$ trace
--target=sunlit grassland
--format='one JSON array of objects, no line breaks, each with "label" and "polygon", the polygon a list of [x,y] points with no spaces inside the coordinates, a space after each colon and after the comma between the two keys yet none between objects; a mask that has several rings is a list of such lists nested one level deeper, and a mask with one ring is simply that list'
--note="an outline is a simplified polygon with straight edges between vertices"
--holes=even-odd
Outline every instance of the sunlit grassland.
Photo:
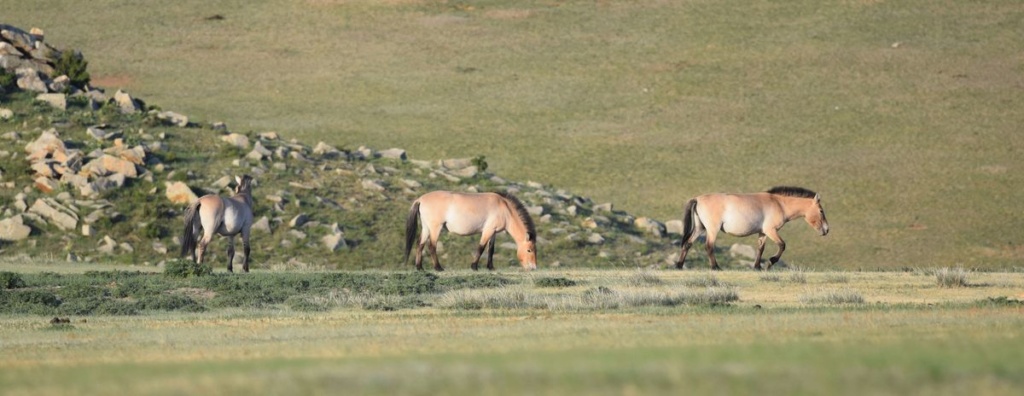
[{"label": "sunlit grassland", "polygon": [[714,191],[754,191],[781,184],[801,185],[821,192],[834,230],[828,240],[793,225],[782,232],[791,244],[785,259],[798,265],[822,268],[891,268],[963,265],[970,268],[1009,268],[1020,265],[1021,188],[1024,112],[1019,105],[1022,82],[1022,8],[1017,1],[673,1],[669,2],[585,1],[181,1],[161,3],[104,0],[64,13],[64,2],[49,0],[4,4],[4,23],[45,28],[49,42],[85,51],[96,83],[113,89],[124,88],[154,104],[208,121],[226,121],[232,130],[273,130],[314,143],[317,139],[344,146],[402,147],[419,160],[485,155],[494,172],[515,180],[532,180],[565,188],[635,213],[663,219],[677,218],[687,197]]},{"label": "sunlit grassland", "polygon": [[[966,288],[941,288],[931,272],[804,272],[804,283],[791,283],[785,271],[778,281],[766,281],[755,271],[581,271],[497,272],[517,283],[473,292],[501,295],[510,287],[540,301],[599,289],[671,293],[686,288],[729,287],[740,299],[727,305],[650,306],[568,310],[547,307],[462,309],[443,305],[447,292],[421,296],[433,306],[384,312],[341,307],[318,313],[297,312],[284,307],[214,310],[203,313],[146,313],[142,315],[73,317],[70,326],[52,326],[46,317],[6,315],[0,323],[0,380],[5,394],[104,394],[109,393],[188,394],[317,394],[338,392],[380,394],[552,394],[708,393],[855,394],[1017,394],[1024,386],[1021,361],[1024,276],[1019,273],[969,273]],[[808,303],[806,296],[834,289],[855,290],[865,301],[857,304]],[[564,279],[576,284],[564,287],[541,287],[538,279]],[[441,277],[466,275],[469,271],[449,271]],[[272,275],[270,270],[248,276]]]}]

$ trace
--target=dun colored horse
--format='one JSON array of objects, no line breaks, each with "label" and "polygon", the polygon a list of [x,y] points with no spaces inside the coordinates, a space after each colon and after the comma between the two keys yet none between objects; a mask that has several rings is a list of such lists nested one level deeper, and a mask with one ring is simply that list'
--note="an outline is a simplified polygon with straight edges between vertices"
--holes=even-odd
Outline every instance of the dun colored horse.
[{"label": "dun colored horse", "polygon": [[[181,256],[191,253],[194,261],[202,264],[205,249],[212,239],[215,233],[228,237],[228,271],[233,273],[234,243],[234,236],[241,233],[244,252],[243,271],[249,273],[250,241],[250,231],[254,217],[252,210],[253,204],[251,190],[255,182],[250,176],[246,175],[240,178],[236,176],[237,185],[233,196],[226,198],[213,194],[203,196],[187,208],[184,219],[185,225],[182,240]],[[198,238],[201,228],[202,238]]]},{"label": "dun colored horse", "polygon": [[714,244],[719,230],[737,236],[759,235],[754,268],[761,271],[760,261],[765,245],[766,236],[779,246],[778,254],[771,257],[767,269],[778,262],[787,245],[777,233],[786,222],[803,217],[810,226],[824,236],[830,231],[818,193],[799,187],[774,187],[765,192],[750,194],[712,194],[702,195],[690,200],[685,207],[682,251],[676,264],[676,268],[682,268],[689,249],[703,231],[707,231],[705,248],[709,256],[712,269],[716,270],[720,269],[714,255]]},{"label": "dun colored horse", "polygon": [[482,234],[471,268],[477,271],[479,261],[485,248],[487,249],[487,268],[493,270],[493,258],[495,234],[506,230],[517,244],[517,253],[521,266],[527,270],[536,269],[536,233],[533,221],[522,203],[514,196],[504,193],[463,193],[443,191],[435,191],[422,195],[412,205],[406,221],[406,237],[405,260],[407,262],[416,238],[418,220],[422,222],[419,241],[416,251],[415,262],[417,270],[422,270],[423,248],[429,243],[429,251],[436,271],[443,271],[436,252],[436,245],[442,229],[447,228],[450,233],[461,235]]}]

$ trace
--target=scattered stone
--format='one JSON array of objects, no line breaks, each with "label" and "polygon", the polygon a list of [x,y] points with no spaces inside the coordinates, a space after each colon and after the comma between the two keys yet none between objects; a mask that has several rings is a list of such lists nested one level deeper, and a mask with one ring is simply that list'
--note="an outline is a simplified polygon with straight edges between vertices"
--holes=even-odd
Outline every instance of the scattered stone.
[{"label": "scattered stone", "polygon": [[292,229],[291,231],[290,229],[288,233],[293,239],[297,239],[301,240],[306,238],[307,234],[303,232],[298,230]]},{"label": "scattered stone", "polygon": [[115,249],[118,245],[117,242],[108,235],[105,235],[103,239],[99,244],[96,251],[106,254],[113,254]]},{"label": "scattered stone", "polygon": [[37,70],[30,68],[25,67],[16,69],[17,85],[21,90],[43,93],[47,93],[49,90],[47,85],[40,76],[40,74]]},{"label": "scattered stone", "polygon": [[269,219],[265,216],[261,216],[257,221],[252,224],[252,230],[261,231],[265,232],[269,234],[271,230]]},{"label": "scattered stone", "polygon": [[36,140],[26,145],[25,151],[29,154],[27,158],[31,161],[45,158],[56,152],[66,152],[66,148],[65,144],[57,135],[56,129],[52,129],[42,132]]},{"label": "scattered stone", "polygon": [[472,166],[472,159],[468,158],[460,158],[456,159],[448,159],[439,161],[439,166],[445,169],[453,170],[466,168]]},{"label": "scattered stone", "polygon": [[477,166],[470,166],[459,169],[455,169],[448,171],[453,175],[460,178],[464,179],[471,178],[475,177],[479,172]]},{"label": "scattered stone", "polygon": [[597,233],[593,233],[588,236],[586,240],[588,244],[602,244],[606,241],[604,237]]},{"label": "scattered stone", "polygon": [[244,135],[236,133],[230,133],[230,134],[222,136],[221,140],[227,143],[232,146],[242,149],[247,149],[250,147],[250,143],[248,137]]},{"label": "scattered stone", "polygon": [[156,114],[157,118],[173,125],[180,127],[187,127],[189,124],[189,118],[186,116],[175,112],[169,111],[163,111]]},{"label": "scattered stone", "polygon": [[332,146],[320,141],[313,149],[312,154],[326,158],[335,158],[340,156],[341,152],[337,149]]},{"label": "scattered stone", "polygon": [[183,182],[165,182],[166,190],[166,196],[172,203],[179,204],[191,204],[200,198]]},{"label": "scattered stone", "polygon": [[67,109],[67,99],[65,94],[55,93],[44,93],[37,96],[36,99],[38,101],[44,102],[55,108],[63,111]]},{"label": "scattered stone", "polygon": [[134,253],[134,247],[130,244],[126,242],[121,242],[118,246],[123,252],[128,253]]},{"label": "scattered stone", "polygon": [[47,202],[43,199],[37,199],[29,209],[29,211],[37,214],[47,219],[60,229],[65,230],[72,230],[76,228],[78,219],[73,215],[57,209],[55,206],[60,207],[54,203]]},{"label": "scattered stone", "polygon": [[594,205],[592,210],[596,213],[599,212],[604,212],[611,213],[613,208],[613,204],[611,203],[606,203],[602,204]]},{"label": "scattered stone", "polygon": [[363,180],[361,184],[364,189],[372,191],[376,191],[381,192],[387,190],[379,181],[369,180]]},{"label": "scattered stone", "polygon": [[321,240],[324,246],[331,252],[337,251],[340,248],[347,248],[343,233],[338,232],[333,234],[325,235]]},{"label": "scattered stone", "polygon": [[217,188],[218,189],[224,189],[231,185],[231,183],[235,180],[230,176],[224,176],[219,179],[213,183],[213,186]]},{"label": "scattered stone", "polygon": [[666,232],[672,234],[680,235],[684,234],[683,224],[683,220],[670,220],[665,222]]},{"label": "scattered stone", "polygon": [[653,235],[657,237],[662,237],[666,233],[666,229],[665,225],[655,220],[645,217],[641,217],[634,220],[634,225],[638,228]]},{"label": "scattered stone", "polygon": [[589,229],[594,229],[598,228],[598,224],[596,220],[592,217],[588,217],[581,222],[581,227]]},{"label": "scattered stone", "polygon": [[378,152],[382,158],[386,158],[403,160],[407,160],[407,155],[404,149],[397,148],[388,149]]},{"label": "scattered stone", "polygon": [[415,180],[409,179],[402,179],[401,182],[406,186],[414,189],[422,187],[421,183]]},{"label": "scattered stone", "polygon": [[70,79],[67,75],[62,75],[55,78],[50,82],[49,87],[50,92],[65,92],[71,85]]},{"label": "scattered stone", "polygon": [[127,93],[121,90],[118,90],[113,97],[114,102],[119,106],[121,112],[125,114],[129,114],[137,112],[141,110],[141,108],[137,101],[133,98]]},{"label": "scattered stone", "polygon": [[756,255],[756,251],[755,247],[748,245],[739,243],[735,243],[730,246],[729,253],[732,258],[743,258],[753,260]]},{"label": "scattered stone", "polygon": [[48,177],[40,176],[34,180],[34,184],[35,188],[44,193],[48,194],[54,191],[59,188],[58,182]]},{"label": "scattered stone", "polygon": [[166,245],[158,241],[153,241],[151,246],[154,251],[160,254],[166,255],[168,253],[168,249]]},{"label": "scattered stone", "polygon": [[268,140],[277,140],[279,139],[279,135],[275,132],[271,131],[272,132],[265,132],[261,133],[258,135],[261,139]]},{"label": "scattered stone", "polygon": [[288,224],[290,228],[296,228],[300,227],[309,221],[309,217],[304,213],[296,216],[291,219]]},{"label": "scattered stone", "polygon": [[93,235],[92,225],[88,224],[83,224],[81,228],[81,234],[84,236],[88,237]]},{"label": "scattered stone", "polygon": [[[21,135],[15,131],[11,131],[13,132],[8,132],[1,135],[0,134],[0,138],[5,140],[16,141],[21,139]],[[0,118],[3,118],[4,110],[11,111],[8,109],[0,109]]]},{"label": "scattered stone", "polygon": [[527,206],[526,209],[529,214],[533,216],[540,216],[544,214],[544,207],[539,205],[535,206]]},{"label": "scattered stone", "polygon": [[24,221],[21,215],[16,215],[14,216],[0,221],[0,240],[5,241],[19,241],[28,238],[31,232],[31,227],[24,224]]}]

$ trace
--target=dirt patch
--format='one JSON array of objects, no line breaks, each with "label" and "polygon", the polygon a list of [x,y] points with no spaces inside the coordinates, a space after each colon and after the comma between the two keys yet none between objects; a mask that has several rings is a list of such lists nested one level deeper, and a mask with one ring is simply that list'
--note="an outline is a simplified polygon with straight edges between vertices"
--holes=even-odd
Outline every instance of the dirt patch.
[{"label": "dirt patch", "polygon": [[91,85],[99,87],[110,88],[124,88],[133,85],[135,81],[134,77],[126,75],[111,75],[107,76],[100,76],[92,77],[90,80]]}]

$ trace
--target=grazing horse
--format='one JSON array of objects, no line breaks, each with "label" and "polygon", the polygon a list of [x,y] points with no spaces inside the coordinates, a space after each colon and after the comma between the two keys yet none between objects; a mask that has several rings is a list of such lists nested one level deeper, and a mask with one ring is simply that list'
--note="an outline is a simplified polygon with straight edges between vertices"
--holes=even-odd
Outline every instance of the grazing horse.
[{"label": "grazing horse", "polygon": [[676,263],[676,267],[681,269],[689,249],[703,231],[707,231],[706,244],[705,248],[709,256],[712,269],[720,270],[714,255],[714,245],[719,229],[735,236],[759,235],[757,252],[754,261],[754,269],[761,270],[760,260],[765,246],[765,238],[769,238],[778,245],[778,253],[769,259],[768,270],[779,260],[787,245],[777,233],[786,222],[804,217],[807,223],[823,236],[828,235],[829,227],[818,193],[799,187],[774,187],[765,192],[750,194],[712,194],[702,195],[690,200],[685,207],[681,255]]},{"label": "grazing horse", "polygon": [[[234,196],[226,198],[213,194],[203,196],[189,206],[185,212],[181,255],[192,254],[193,260],[197,263],[202,263],[205,249],[212,239],[215,233],[228,237],[228,271],[233,273],[234,243],[234,236],[241,233],[244,252],[243,271],[249,273],[250,241],[250,232],[254,219],[252,210],[253,204],[251,189],[256,182],[248,175],[236,178],[237,185],[234,190]],[[202,238],[198,239],[200,229],[202,229]]]},{"label": "grazing horse", "polygon": [[482,234],[471,268],[477,271],[479,261],[485,248],[487,249],[487,269],[494,270],[492,261],[496,233],[507,231],[517,244],[517,253],[521,266],[527,270],[536,269],[536,232],[534,224],[527,210],[517,198],[506,193],[463,193],[443,191],[435,191],[423,195],[413,202],[407,218],[405,258],[406,263],[416,238],[417,222],[422,221],[420,238],[416,251],[415,262],[417,270],[422,270],[423,248],[429,243],[429,251],[436,271],[443,271],[436,252],[436,245],[441,232],[446,227],[450,233],[461,235]]}]

